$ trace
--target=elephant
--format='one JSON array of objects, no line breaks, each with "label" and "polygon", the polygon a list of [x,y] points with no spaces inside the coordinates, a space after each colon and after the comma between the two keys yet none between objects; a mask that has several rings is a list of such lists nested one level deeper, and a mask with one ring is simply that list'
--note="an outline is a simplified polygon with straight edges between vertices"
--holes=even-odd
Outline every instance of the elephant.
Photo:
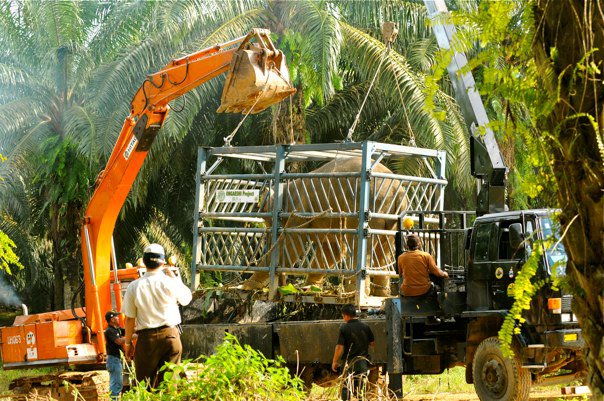
[{"label": "elephant", "polygon": [[[316,177],[291,180],[284,187],[282,211],[292,213],[289,217],[280,219],[282,228],[333,229],[357,229],[359,225],[358,217],[329,216],[329,213],[351,213],[358,216],[360,193],[359,186],[343,177]],[[332,268],[348,256],[352,263],[351,269],[357,265],[356,236],[349,233],[335,234],[318,233],[313,235],[312,241],[296,241],[283,235],[279,237],[282,261],[284,255],[288,255],[290,261],[306,258],[311,268]],[[388,178],[371,178],[379,182],[378,186],[371,183],[369,210],[374,213],[397,214],[406,209],[407,201],[399,181]],[[373,253],[373,262],[385,270],[393,263],[394,255],[390,252],[393,248],[394,236],[374,235],[372,241],[368,241],[367,266]],[[337,173],[362,171],[362,157],[335,158],[316,169],[313,173]],[[373,276],[370,283],[371,295],[380,296],[388,296],[390,292],[389,276]],[[241,288],[245,290],[261,289],[267,285],[269,274],[265,272],[256,272],[243,283]],[[387,230],[391,231],[396,229],[396,220],[380,218],[373,218],[368,222],[371,229]],[[307,274],[306,285],[320,285],[324,278],[324,274]],[[266,212],[272,205],[272,193],[265,191],[260,203]],[[391,173],[393,172],[379,162],[372,167],[372,172]],[[268,266],[269,251],[260,259],[264,266]],[[303,211],[316,213],[313,217],[302,216]],[[348,287],[355,288],[356,279],[350,279]],[[266,219],[267,226],[271,226],[271,219]],[[341,180],[339,185],[334,185],[334,180]],[[312,257],[320,253],[321,257]],[[309,195],[309,191],[315,192]]]}]

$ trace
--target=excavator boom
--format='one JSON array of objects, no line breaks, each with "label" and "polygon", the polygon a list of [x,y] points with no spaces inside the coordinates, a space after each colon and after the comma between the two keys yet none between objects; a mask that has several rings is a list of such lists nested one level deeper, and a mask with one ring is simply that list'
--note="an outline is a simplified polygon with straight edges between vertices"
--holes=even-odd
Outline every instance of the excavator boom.
[{"label": "excavator boom", "polygon": [[110,282],[113,231],[120,211],[156,136],[163,125],[169,112],[169,102],[213,78],[228,71],[219,111],[257,113],[278,102],[295,92],[289,81],[289,75],[283,54],[274,47],[267,29],[254,29],[247,35],[173,60],[158,72],[147,77],[134,96],[131,104],[130,115],[126,118],[106,167],[99,175],[96,188],[86,210],[81,232],[85,290],[85,309],[53,312],[17,318],[13,326],[0,329],[3,365],[4,369],[61,364],[92,364],[104,361],[106,351],[103,330],[106,325],[103,318],[105,312],[112,308]]}]

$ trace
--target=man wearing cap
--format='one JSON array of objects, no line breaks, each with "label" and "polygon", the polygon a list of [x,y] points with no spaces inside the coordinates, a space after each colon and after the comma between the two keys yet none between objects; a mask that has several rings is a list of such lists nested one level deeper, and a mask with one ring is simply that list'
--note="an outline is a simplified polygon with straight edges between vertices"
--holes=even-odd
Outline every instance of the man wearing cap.
[{"label": "man wearing cap", "polygon": [[122,365],[120,353],[125,342],[124,335],[124,329],[119,326],[119,313],[114,311],[108,311],[105,315],[108,326],[105,331],[107,358],[106,367],[110,376],[110,396],[111,400],[118,400],[123,387],[122,369]]},{"label": "man wearing cap", "polygon": [[144,276],[132,282],[127,288],[123,303],[123,311],[126,316],[125,350],[127,359],[132,356],[132,337],[136,326],[138,336],[136,349],[134,353],[135,368],[137,381],[146,382],[154,389],[163,379],[163,372],[159,372],[160,368],[167,362],[180,363],[182,351],[182,345],[180,339],[179,327],[181,320],[178,304],[187,305],[192,299],[191,291],[182,281],[179,275],[170,269],[165,269],[165,255],[163,247],[157,244],[150,244],[144,251],[143,260],[147,270]]}]

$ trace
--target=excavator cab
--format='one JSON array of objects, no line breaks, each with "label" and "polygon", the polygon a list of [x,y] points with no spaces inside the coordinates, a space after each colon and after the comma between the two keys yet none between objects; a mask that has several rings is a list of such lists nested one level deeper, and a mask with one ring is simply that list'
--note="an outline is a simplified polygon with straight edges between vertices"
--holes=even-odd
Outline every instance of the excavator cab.
[{"label": "excavator cab", "polygon": [[[259,113],[274,104],[279,102],[297,90],[290,85],[289,73],[283,53],[275,48],[269,36],[270,32],[265,29],[254,29],[241,44],[233,57],[225,83],[221,100],[221,104],[217,111],[231,113]],[[249,43],[253,36],[257,39],[257,43]]]}]

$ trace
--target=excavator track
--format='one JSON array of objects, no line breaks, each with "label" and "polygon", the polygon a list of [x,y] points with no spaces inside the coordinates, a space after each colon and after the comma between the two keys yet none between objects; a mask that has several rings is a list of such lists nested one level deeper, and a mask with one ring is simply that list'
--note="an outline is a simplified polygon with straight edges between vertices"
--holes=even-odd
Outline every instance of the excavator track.
[{"label": "excavator track", "polygon": [[10,384],[9,389],[12,394],[0,396],[0,398],[16,401],[47,400],[70,401],[75,399],[88,401],[107,400],[109,391],[109,375],[107,371],[103,370],[97,370],[85,372],[65,372],[34,377],[25,377],[16,379]]}]

